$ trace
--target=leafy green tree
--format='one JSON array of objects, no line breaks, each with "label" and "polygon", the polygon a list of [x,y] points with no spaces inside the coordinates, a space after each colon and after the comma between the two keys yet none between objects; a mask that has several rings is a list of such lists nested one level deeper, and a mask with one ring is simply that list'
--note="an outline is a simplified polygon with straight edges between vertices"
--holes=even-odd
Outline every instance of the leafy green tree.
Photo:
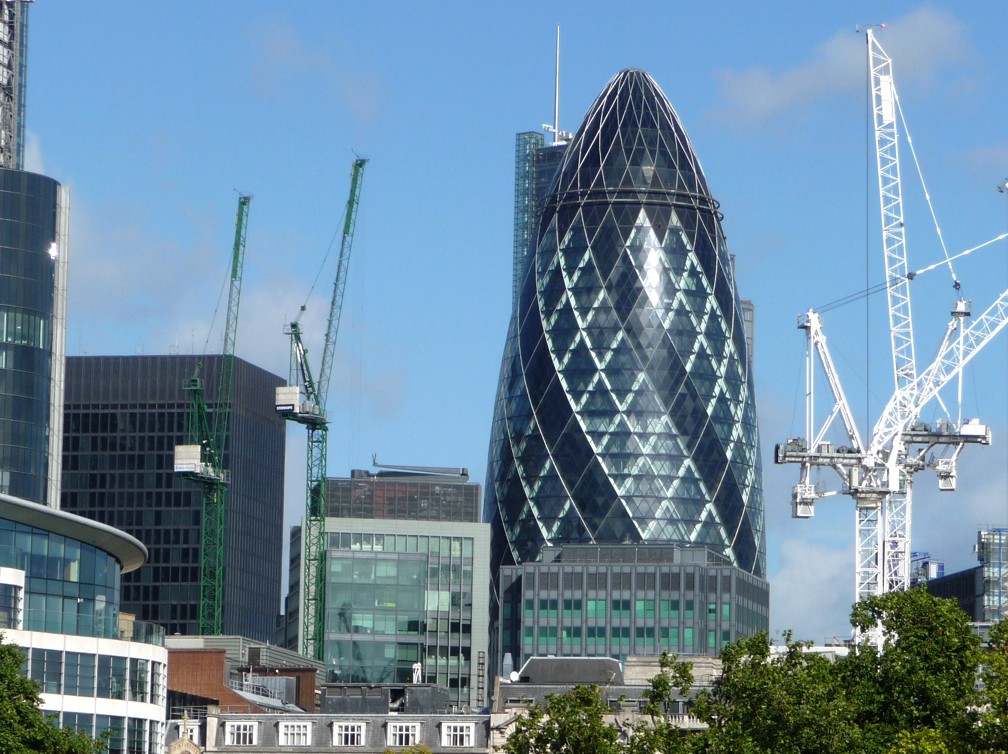
[{"label": "leafy green tree", "polygon": [[433,754],[432,750],[424,744],[414,744],[401,749],[387,748],[384,752],[384,754]]},{"label": "leafy green tree", "polygon": [[0,752],[7,754],[96,754],[104,750],[104,745],[79,732],[60,728],[41,711],[38,686],[30,679],[22,676],[20,671],[23,655],[17,646],[5,643],[0,634]]},{"label": "leafy green tree", "polygon": [[988,751],[1008,751],[1008,619],[1003,619],[992,627],[989,637],[988,650],[983,656],[980,674],[983,689],[980,693],[980,714],[979,729],[984,749]]},{"label": "leafy green tree", "polygon": [[532,705],[527,714],[518,720],[501,750],[507,754],[621,754],[624,750],[620,731],[604,719],[610,712],[598,686],[577,686],[563,694],[549,695],[543,703]]},{"label": "leafy green tree", "polygon": [[656,751],[665,754],[676,754],[689,751],[685,732],[675,724],[672,718],[673,707],[693,687],[694,677],[691,663],[678,661],[676,657],[664,652],[659,659],[659,673],[651,679],[650,686],[643,694],[645,704],[642,710],[648,719],[640,722],[635,726],[628,743],[629,754],[651,754]]},{"label": "leafy green tree", "polygon": [[953,735],[929,728],[916,731],[902,731],[897,735],[895,744],[887,750],[887,754],[954,754],[968,750],[963,748]]},{"label": "leafy green tree", "polygon": [[722,673],[710,691],[699,693],[691,712],[710,727],[684,735],[672,718],[672,705],[693,686],[692,666],[665,654],[660,661],[660,670],[643,696],[645,718],[632,725],[613,719],[597,687],[578,687],[565,694],[551,696],[519,721],[502,750],[507,754],[798,754],[970,754],[1008,750],[1008,623],[996,625],[991,634],[991,650],[980,676],[986,688],[978,695],[975,690],[980,646],[964,614],[953,601],[937,599],[921,589],[869,598],[854,606],[850,622],[863,635],[880,628],[884,641],[881,651],[863,644],[836,662],[808,651],[809,643],[793,641],[787,633],[783,652],[772,653],[766,633],[738,640],[721,650]]},{"label": "leafy green tree", "polygon": [[863,645],[837,663],[837,670],[858,709],[858,722],[863,731],[863,751],[885,751],[895,745],[901,733],[917,735],[923,742],[927,737],[926,731],[933,731],[946,743],[958,741],[965,745],[976,738],[974,704],[979,655],[979,640],[969,626],[968,617],[954,601],[936,598],[922,588],[871,597],[856,604],[850,621],[857,632],[865,634],[881,627],[883,638],[882,651]]},{"label": "leafy green tree", "polygon": [[769,640],[765,632],[736,641],[722,650],[723,672],[711,691],[699,694],[693,713],[709,725],[709,729],[691,742],[695,750],[712,753],[729,752],[819,753],[828,754],[859,750],[859,732],[854,722],[855,711],[829,659],[806,651],[808,643],[793,642],[790,634],[786,635],[786,652],[771,656]]}]

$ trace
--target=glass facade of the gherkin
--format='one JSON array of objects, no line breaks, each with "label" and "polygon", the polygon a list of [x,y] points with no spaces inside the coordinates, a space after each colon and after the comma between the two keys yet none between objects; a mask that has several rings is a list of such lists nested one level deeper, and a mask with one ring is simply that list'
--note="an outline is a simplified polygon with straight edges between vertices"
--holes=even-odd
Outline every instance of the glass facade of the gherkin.
[{"label": "glass facade of the gherkin", "polygon": [[758,578],[766,579],[762,482],[753,383],[739,295],[719,213],[694,150],[668,99],[648,74],[632,69],[619,72],[598,96],[569,145],[537,211],[538,225],[517,280],[515,303],[504,352],[489,451],[484,520],[493,523],[493,567],[537,560],[544,546],[571,543],[676,543],[702,545],[724,554],[732,564]]}]

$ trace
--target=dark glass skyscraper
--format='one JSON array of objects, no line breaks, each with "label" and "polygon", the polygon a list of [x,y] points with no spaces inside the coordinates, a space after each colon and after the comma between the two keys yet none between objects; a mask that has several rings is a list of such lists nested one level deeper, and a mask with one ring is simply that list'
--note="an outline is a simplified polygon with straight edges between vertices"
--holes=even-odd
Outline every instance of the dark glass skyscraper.
[{"label": "dark glass skyscraper", "polygon": [[[150,557],[144,566],[122,577],[122,610],[164,627],[169,633],[198,634],[202,497],[200,487],[174,472],[174,446],[185,443],[190,397],[184,386],[201,357],[184,355],[154,356],[79,356],[68,359],[63,447],[62,508],[126,531],[147,545]],[[281,592],[283,496],[285,425],[274,409],[276,387],[285,380],[241,359],[236,359],[229,426],[224,451],[224,467],[231,472],[225,524],[225,563],[223,605],[223,632],[265,641],[272,639]],[[209,411],[216,411],[221,355],[203,356],[201,370]]]},{"label": "dark glass skyscraper", "polygon": [[62,415],[68,209],[68,193],[52,178],[19,170],[0,168],[0,492],[58,508],[59,448]]},{"label": "dark glass skyscraper", "polygon": [[536,234],[519,272],[516,303],[506,342],[489,451],[484,519],[493,523],[493,568],[536,561],[545,546],[569,544],[670,543],[701,546],[721,554],[730,565],[765,580],[766,565],[760,459],[753,387],[743,313],[717,207],[688,138],[667,98],[648,74],[626,69],[613,78],[596,100],[567,148],[541,205],[535,208]]}]

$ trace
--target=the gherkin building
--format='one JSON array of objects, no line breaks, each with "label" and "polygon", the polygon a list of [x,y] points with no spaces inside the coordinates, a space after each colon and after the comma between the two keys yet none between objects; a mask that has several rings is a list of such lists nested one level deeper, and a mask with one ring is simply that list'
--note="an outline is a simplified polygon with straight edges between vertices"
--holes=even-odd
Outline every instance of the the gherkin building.
[{"label": "the gherkin building", "polygon": [[669,101],[648,73],[631,69],[617,73],[598,97],[563,153],[557,169],[533,207],[527,251],[516,268],[516,298],[504,351],[489,452],[484,518],[493,524],[493,568],[536,561],[546,545],[640,543],[698,545],[720,553],[733,565],[759,579],[767,578],[762,483],[753,382],[743,311],[718,210],[692,146]]}]

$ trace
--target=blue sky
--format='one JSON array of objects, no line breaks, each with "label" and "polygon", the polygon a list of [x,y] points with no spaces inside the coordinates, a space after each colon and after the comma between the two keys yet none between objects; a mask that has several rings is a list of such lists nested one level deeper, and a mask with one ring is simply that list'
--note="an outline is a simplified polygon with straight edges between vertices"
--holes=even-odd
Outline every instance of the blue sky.
[{"label": "blue sky", "polygon": [[[949,251],[971,247],[1008,230],[1008,198],[994,189],[1008,175],[1003,30],[1008,27],[1008,6],[995,2],[918,4],[882,2],[683,5],[644,1],[617,13],[613,3],[242,3],[51,2],[31,8],[27,111],[27,167],[51,175],[72,188],[68,353],[78,354],[184,353],[220,349],[222,313],[211,323],[227,273],[237,191],[253,193],[237,354],[284,376],[289,362],[283,326],[308,299],[304,326],[310,342],[321,338],[332,269],[309,292],[343,212],[354,154],[369,156],[331,393],[330,474],[368,467],[373,453],[384,463],[465,466],[483,484],[494,394],[510,304],[514,133],[552,121],[555,28],[562,27],[560,126],[573,131],[598,91],[622,67],[643,67],[662,85],[689,134],[720,206],[742,293],[756,303],[756,379],[763,448],[773,631],[791,628],[804,639],[845,635],[854,586],[854,507],[847,497],[824,502],[811,522],[790,519],[790,493],[798,469],[771,465],[773,444],[803,431],[803,340],[795,316],[883,279],[874,166],[867,158],[865,46],[855,24],[885,22],[879,38],[891,56],[904,111]],[[932,475],[917,478],[913,545],[957,568],[968,567],[978,526],[1006,525],[1008,335],[984,351],[964,383],[965,410],[994,426],[995,445],[964,452],[957,494],[938,497]],[[825,314],[825,329],[860,425],[880,411],[890,389],[885,301],[877,297]],[[913,282],[919,361],[937,347],[953,296],[948,275],[938,270]],[[908,255],[915,270],[942,258],[908,153],[903,150]],[[1007,245],[1002,241],[956,266],[978,313],[1008,284]],[[288,436],[287,520],[297,519],[303,505],[304,433],[292,427]]]}]

